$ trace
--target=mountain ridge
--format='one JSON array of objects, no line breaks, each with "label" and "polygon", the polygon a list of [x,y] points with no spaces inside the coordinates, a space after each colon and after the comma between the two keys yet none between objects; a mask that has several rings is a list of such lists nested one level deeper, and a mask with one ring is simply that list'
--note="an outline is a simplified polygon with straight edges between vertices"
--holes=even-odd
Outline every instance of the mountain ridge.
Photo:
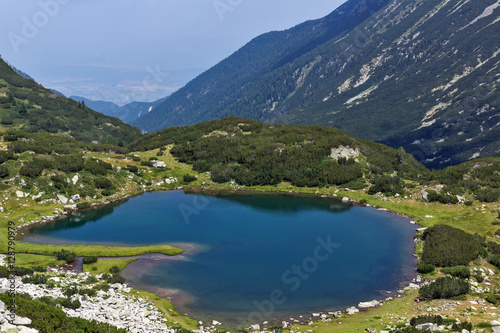
[{"label": "mountain ridge", "polygon": [[[500,37],[497,31],[499,9],[495,5],[499,1],[489,0],[451,2],[447,0],[397,1],[383,3],[364,1],[351,1],[347,3],[352,8],[366,8],[371,15],[351,29],[335,35],[322,35],[328,40],[296,56],[291,52],[274,62],[275,69],[263,66],[253,70],[243,60],[256,48],[263,55],[270,48],[262,41],[271,38],[286,40],[292,33],[305,35],[333,14],[317,21],[310,21],[283,32],[267,34],[260,36],[171,96],[168,100],[134,123],[144,130],[156,130],[163,127],[185,125],[232,115],[251,118],[270,123],[300,124],[305,125],[320,124],[337,127],[359,137],[388,144],[395,148],[402,146],[429,167],[440,168],[478,157],[498,156],[500,131],[496,113],[500,104],[497,83]],[[242,71],[245,75],[221,86],[220,79],[230,80]],[[333,12],[342,15],[343,6]],[[344,24],[348,25],[349,21],[344,13]],[[307,44],[316,39],[310,37]],[[253,52],[254,57],[259,58],[259,54]]]},{"label": "mountain ridge", "polygon": [[98,101],[91,100],[87,98],[79,96],[70,96],[70,98],[78,102],[85,102],[86,105],[92,109],[105,115],[118,118],[126,123],[131,123],[143,114],[152,111],[150,110],[164,101],[169,97],[162,98],[158,100],[151,102],[132,102],[122,106],[120,106],[112,102],[98,100]]},{"label": "mountain ridge", "polygon": [[[175,107],[176,99],[180,96],[190,100],[194,90],[198,95],[206,95],[213,90],[214,86],[223,86],[217,88],[224,91],[228,89],[236,89],[233,85],[239,81],[253,82],[259,74],[264,74],[273,70],[282,62],[294,52],[299,52],[313,43],[320,43],[334,27],[330,27],[338,23],[341,31],[336,31],[337,35],[348,28],[343,27],[355,28],[357,22],[366,19],[370,13],[362,10],[369,3],[372,7],[379,8],[386,4],[389,0],[350,0],[339,7],[336,11],[321,19],[308,21],[284,31],[275,31],[263,34],[255,38],[239,50],[193,80],[177,92],[171,95],[167,101],[151,112],[156,113],[169,104],[174,104],[175,113],[164,117],[169,119],[168,125],[186,125],[181,121],[171,118],[182,116],[183,105],[180,110]],[[145,126],[148,116],[137,120],[133,124],[148,131],[159,130],[161,126]],[[203,115],[197,114],[197,122],[208,120]],[[219,106],[223,99],[216,96]],[[211,77],[215,77],[214,81],[204,82]],[[353,15],[359,11],[361,15]],[[161,123],[166,124],[164,118]],[[194,114],[199,110],[194,109]]]}]

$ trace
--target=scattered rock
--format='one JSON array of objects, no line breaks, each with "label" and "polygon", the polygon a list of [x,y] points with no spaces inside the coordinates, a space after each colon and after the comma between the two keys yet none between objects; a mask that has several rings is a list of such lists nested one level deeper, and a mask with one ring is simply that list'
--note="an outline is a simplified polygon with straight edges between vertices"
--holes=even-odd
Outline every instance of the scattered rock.
[{"label": "scattered rock", "polygon": [[[124,295],[123,291],[130,288],[123,284],[115,284],[108,292],[98,291],[97,295],[89,298],[73,297],[81,302],[81,307],[77,310],[61,308],[69,317],[79,317],[88,320],[93,320],[110,324],[119,328],[127,328],[129,332],[168,333],[173,333],[177,331],[172,327],[168,327],[162,318],[163,314],[145,298]],[[49,289],[44,285],[23,284],[20,277],[15,277],[15,285],[18,286],[17,292],[29,294],[34,299],[46,296],[53,298],[63,297],[63,289],[67,286],[84,281],[90,275],[86,273],[66,273],[62,275],[57,271],[53,273],[46,273],[50,280],[58,283],[58,287]],[[31,324],[31,319],[22,317],[16,317],[12,324],[5,322],[0,325],[0,332],[31,333],[37,333],[37,330],[23,326]],[[0,289],[8,288],[11,282],[5,278],[0,278]],[[6,305],[0,301],[0,318],[4,318],[2,313],[6,311]],[[210,332],[202,329],[197,331],[199,333]],[[221,325],[215,320],[214,324]],[[173,326],[177,325],[174,321]]]},{"label": "scattered rock", "polygon": [[165,179],[165,183],[168,184],[172,184],[177,182],[178,180],[179,179],[172,177],[168,177],[170,178]]}]

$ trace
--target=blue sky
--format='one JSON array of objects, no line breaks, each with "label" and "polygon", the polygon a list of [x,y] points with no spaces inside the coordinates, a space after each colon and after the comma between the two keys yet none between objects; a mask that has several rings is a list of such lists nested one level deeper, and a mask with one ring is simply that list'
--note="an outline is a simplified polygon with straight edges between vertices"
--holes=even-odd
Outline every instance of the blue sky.
[{"label": "blue sky", "polygon": [[327,15],[341,4],[342,0],[106,0],[0,0],[0,53],[8,62],[29,74],[45,86],[56,89],[67,95],[78,95],[94,99],[110,100],[122,104],[136,100],[154,100],[169,94],[203,71],[214,65],[260,34],[275,30],[283,30],[310,19],[316,19]]}]

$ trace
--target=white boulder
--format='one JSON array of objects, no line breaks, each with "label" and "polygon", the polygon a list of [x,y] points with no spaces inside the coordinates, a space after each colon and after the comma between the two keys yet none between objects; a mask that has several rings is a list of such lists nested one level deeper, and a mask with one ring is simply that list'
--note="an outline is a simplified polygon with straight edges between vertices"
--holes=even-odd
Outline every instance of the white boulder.
[{"label": "white boulder", "polygon": [[57,197],[59,201],[63,204],[67,204],[69,200],[68,198],[60,194],[58,194]]},{"label": "white boulder", "polygon": [[352,315],[359,312],[359,311],[360,310],[355,307],[351,307],[347,309],[346,308],[346,313],[350,315]]},{"label": "white boulder", "polygon": [[380,306],[380,302],[376,300],[372,300],[374,301],[366,302],[361,302],[358,304],[358,308],[361,309],[365,309],[378,307]]},{"label": "white boulder", "polygon": [[17,316],[16,316],[13,322],[14,325],[29,325],[31,324],[31,320],[28,318]]},{"label": "white boulder", "polygon": [[250,328],[251,331],[260,331],[260,325],[258,324],[254,324],[256,325],[251,325]]},{"label": "white boulder", "polygon": [[153,167],[158,168],[164,168],[166,167],[166,163],[162,161],[156,161],[153,163]]}]

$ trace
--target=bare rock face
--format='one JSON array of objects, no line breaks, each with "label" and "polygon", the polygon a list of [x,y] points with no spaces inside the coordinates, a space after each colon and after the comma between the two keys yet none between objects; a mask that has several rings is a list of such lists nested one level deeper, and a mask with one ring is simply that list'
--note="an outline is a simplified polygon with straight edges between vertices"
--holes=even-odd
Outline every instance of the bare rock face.
[{"label": "bare rock face", "polygon": [[341,158],[351,159],[355,159],[356,161],[360,154],[360,152],[358,148],[354,149],[348,146],[340,146],[337,148],[332,148],[331,151],[330,157],[331,157],[336,160],[338,160]]}]

